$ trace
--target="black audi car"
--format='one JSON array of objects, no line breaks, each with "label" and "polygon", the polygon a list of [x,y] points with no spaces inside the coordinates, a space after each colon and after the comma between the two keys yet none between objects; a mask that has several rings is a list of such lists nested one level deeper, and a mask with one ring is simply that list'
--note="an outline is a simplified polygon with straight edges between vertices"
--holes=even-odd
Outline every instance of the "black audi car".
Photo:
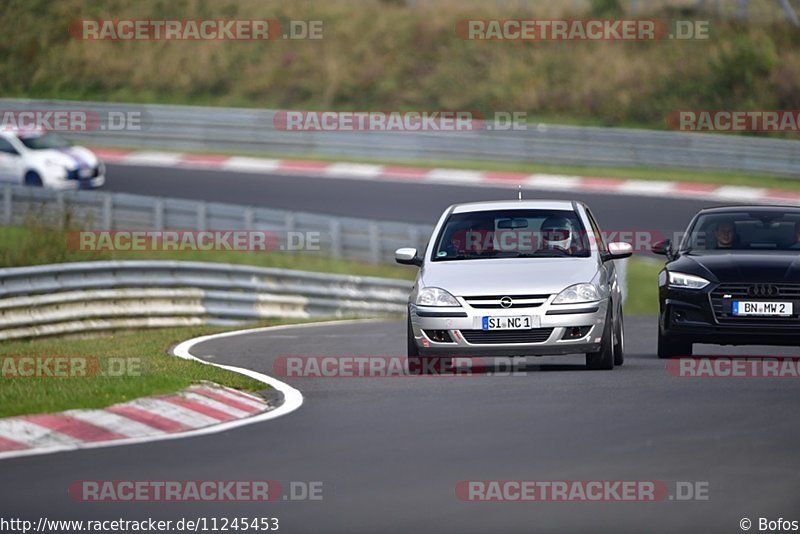
[{"label": "black audi car", "polygon": [[659,275],[659,311],[658,356],[664,358],[692,355],[693,342],[726,345],[800,345],[800,207],[770,206],[731,206],[704,209],[695,216],[678,246],[667,240],[653,244],[652,252],[667,256],[667,263]]}]

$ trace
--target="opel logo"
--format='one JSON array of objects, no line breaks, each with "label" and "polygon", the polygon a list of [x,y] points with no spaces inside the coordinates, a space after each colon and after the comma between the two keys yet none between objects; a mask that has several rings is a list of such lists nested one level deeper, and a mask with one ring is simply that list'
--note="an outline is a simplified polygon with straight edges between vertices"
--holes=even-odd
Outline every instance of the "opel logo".
[{"label": "opel logo", "polygon": [[769,284],[756,284],[748,287],[748,295],[752,297],[774,297],[779,295],[779,289],[777,286]]},{"label": "opel logo", "polygon": [[511,298],[512,297],[505,296],[500,299],[500,305],[504,308],[509,308],[512,306],[513,302]]}]

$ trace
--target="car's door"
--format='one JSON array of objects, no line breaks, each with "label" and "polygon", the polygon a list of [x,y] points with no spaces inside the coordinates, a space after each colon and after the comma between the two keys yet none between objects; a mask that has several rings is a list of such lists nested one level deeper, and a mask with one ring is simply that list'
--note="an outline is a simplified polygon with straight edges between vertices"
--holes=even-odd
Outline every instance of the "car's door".
[{"label": "car's door", "polygon": [[7,139],[0,137],[0,182],[22,183],[23,165],[22,157],[19,153]]}]

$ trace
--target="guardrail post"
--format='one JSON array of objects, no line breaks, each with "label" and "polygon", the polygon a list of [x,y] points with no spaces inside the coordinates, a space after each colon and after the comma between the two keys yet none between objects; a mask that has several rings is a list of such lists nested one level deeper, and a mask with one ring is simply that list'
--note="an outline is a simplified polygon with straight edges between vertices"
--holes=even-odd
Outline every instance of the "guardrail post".
[{"label": "guardrail post", "polygon": [[254,211],[252,207],[246,207],[244,211],[243,218],[244,229],[248,231],[253,229],[254,225]]},{"label": "guardrail post", "polygon": [[111,193],[105,193],[103,197],[102,218],[103,216],[103,230],[111,230],[113,222],[113,199]]},{"label": "guardrail post", "polygon": [[196,224],[197,230],[202,231],[206,230],[207,220],[207,205],[203,202],[198,202],[197,207],[197,220]]},{"label": "guardrail post", "polygon": [[157,198],[154,202],[153,207],[153,220],[154,230],[161,231],[164,227],[164,202],[161,198]]},{"label": "guardrail post", "polygon": [[342,234],[340,221],[332,218],[330,222],[331,250],[331,254],[334,259],[338,260],[342,258]]},{"label": "guardrail post", "polygon": [[370,257],[371,263],[376,264],[380,263],[381,257],[381,251],[380,230],[378,224],[374,221],[369,223],[369,241]]},{"label": "guardrail post", "polygon": [[58,219],[58,227],[63,228],[66,222],[65,219],[65,212],[64,199],[63,192],[57,190],[56,195],[56,215]]},{"label": "guardrail post", "polygon": [[296,223],[295,222],[295,213],[287,213],[284,220],[285,228],[286,232],[294,231]]},{"label": "guardrail post", "polygon": [[[288,246],[290,233],[294,231],[296,226],[296,218],[294,213],[290,212],[286,214],[284,221],[285,229],[285,239]],[[293,252],[292,247],[286,247],[288,252]]]},{"label": "guardrail post", "polygon": [[4,209],[4,225],[10,225],[13,220],[13,207],[12,196],[13,192],[10,186],[6,186],[4,189],[3,199]]}]

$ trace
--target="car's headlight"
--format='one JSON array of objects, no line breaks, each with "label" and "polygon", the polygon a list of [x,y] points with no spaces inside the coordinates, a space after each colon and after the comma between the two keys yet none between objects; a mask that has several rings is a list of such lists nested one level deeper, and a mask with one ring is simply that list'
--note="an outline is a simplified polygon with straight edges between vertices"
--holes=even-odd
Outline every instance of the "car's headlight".
[{"label": "car's headlight", "polygon": [[63,164],[56,160],[50,159],[48,158],[44,160],[44,164],[47,166],[52,167],[63,167]]},{"label": "car's headlight", "polygon": [[554,300],[552,304],[569,304],[591,302],[600,300],[599,294],[595,286],[589,283],[580,283],[568,287],[559,293]]},{"label": "car's headlight", "polygon": [[691,289],[702,289],[710,283],[708,280],[698,276],[676,272],[669,272],[669,285],[673,287]]},{"label": "car's headlight", "polygon": [[418,294],[416,300],[416,305],[429,306],[446,306],[455,307],[460,306],[459,302],[449,293],[442,289],[433,287],[429,287],[421,290]]}]

